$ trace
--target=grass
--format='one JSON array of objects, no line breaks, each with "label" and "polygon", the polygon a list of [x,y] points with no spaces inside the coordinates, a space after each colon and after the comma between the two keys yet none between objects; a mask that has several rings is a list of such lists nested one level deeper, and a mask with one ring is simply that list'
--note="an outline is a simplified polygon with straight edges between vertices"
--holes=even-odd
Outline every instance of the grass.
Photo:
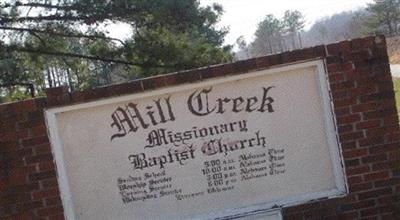
[{"label": "grass", "polygon": [[399,114],[400,106],[400,78],[393,78],[393,79],[395,94],[396,106]]}]

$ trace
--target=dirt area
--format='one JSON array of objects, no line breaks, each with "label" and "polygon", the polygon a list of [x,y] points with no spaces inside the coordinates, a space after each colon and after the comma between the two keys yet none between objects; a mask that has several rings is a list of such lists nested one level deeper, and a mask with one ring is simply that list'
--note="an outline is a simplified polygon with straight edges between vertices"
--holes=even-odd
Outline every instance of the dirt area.
[{"label": "dirt area", "polygon": [[396,37],[387,38],[387,43],[389,58],[391,64],[400,64],[400,36],[396,36]]}]

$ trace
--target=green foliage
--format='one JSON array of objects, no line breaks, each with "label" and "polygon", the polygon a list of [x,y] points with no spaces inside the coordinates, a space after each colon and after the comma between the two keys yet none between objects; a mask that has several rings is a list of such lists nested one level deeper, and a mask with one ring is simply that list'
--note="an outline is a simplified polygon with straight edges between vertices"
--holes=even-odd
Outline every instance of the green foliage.
[{"label": "green foliage", "polygon": [[367,11],[371,13],[367,26],[369,31],[372,32],[384,34],[391,36],[400,35],[400,0],[374,0],[374,3],[368,5]]},{"label": "green foliage", "polygon": [[[232,58],[229,46],[222,46],[227,30],[216,28],[216,24],[219,20],[223,11],[220,5],[201,7],[197,0],[116,0],[112,1],[104,0],[95,1],[89,0],[74,0],[52,1],[41,0],[17,1],[10,0],[0,3],[0,40],[2,45],[0,53],[0,84],[19,83],[34,83],[36,91],[40,93],[44,88],[68,84],[71,90],[94,87],[141,77],[198,67],[212,64],[230,61]],[[124,40],[109,38],[104,31],[104,26],[113,22],[121,22],[129,25],[133,35]]]},{"label": "green foliage", "polygon": [[294,11],[287,10],[284,14],[283,21],[284,25],[288,32],[292,33],[296,33],[300,31],[304,28],[305,20],[304,21],[304,16],[301,12],[296,10]]},{"label": "green foliage", "polygon": [[[398,113],[400,113],[400,78],[393,78],[393,82],[394,86],[395,94],[396,105]],[[400,119],[400,114],[399,117]]]},{"label": "green foliage", "polygon": [[[285,12],[283,19],[277,19],[274,15],[268,14],[258,25],[257,29],[255,33],[255,40],[251,44],[251,50],[253,55],[257,56],[276,53],[284,51],[290,49],[295,49],[301,47],[301,39],[299,34],[302,30],[305,22],[304,17],[301,12],[297,11],[289,11],[289,10]],[[287,44],[288,41],[291,44]]]}]

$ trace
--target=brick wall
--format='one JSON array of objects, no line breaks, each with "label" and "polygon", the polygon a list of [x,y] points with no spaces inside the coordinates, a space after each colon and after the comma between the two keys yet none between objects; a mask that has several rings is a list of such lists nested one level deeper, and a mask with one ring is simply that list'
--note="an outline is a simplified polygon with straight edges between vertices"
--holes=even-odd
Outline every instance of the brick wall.
[{"label": "brick wall", "polygon": [[55,168],[46,129],[43,112],[44,108],[82,102],[115,96],[136,93],[161,87],[199,81],[209,78],[237,74],[302,61],[324,58],[326,62],[338,125],[340,139],[343,151],[350,194],[343,198],[317,201],[303,205],[284,209],[284,219],[400,219],[400,133],[386,48],[385,38],[381,36],[352,40],[329,45],[310,48],[228,64],[225,64],[134,81],[122,84],[71,93],[64,87],[47,90],[47,97],[0,105],[0,219],[63,219],[63,211],[59,193]]}]

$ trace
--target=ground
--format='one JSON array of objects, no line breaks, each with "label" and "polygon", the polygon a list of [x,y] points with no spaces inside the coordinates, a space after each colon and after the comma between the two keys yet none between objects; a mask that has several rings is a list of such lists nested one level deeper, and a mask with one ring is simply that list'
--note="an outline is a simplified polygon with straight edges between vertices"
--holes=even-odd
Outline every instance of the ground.
[{"label": "ground", "polygon": [[400,78],[393,78],[394,88],[396,96],[396,105],[399,113],[400,107]]},{"label": "ground", "polygon": [[392,37],[387,39],[387,43],[388,51],[390,62],[392,64],[400,64],[400,36],[395,36],[397,37]]},{"label": "ground", "polygon": [[387,39],[387,44],[390,63],[391,64],[392,74],[394,76],[393,80],[395,93],[396,95],[396,103],[398,111],[399,113],[400,107],[400,57],[400,36],[396,36],[398,37],[392,37]]}]

